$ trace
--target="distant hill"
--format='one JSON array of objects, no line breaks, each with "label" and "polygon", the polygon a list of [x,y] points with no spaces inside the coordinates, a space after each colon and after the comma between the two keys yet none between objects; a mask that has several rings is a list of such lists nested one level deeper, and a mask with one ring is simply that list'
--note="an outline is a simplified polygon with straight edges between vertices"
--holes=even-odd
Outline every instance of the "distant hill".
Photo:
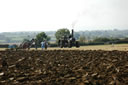
[{"label": "distant hill", "polygon": [[[6,32],[0,33],[0,43],[20,43],[24,40],[22,39],[30,39],[35,38],[37,34],[41,32],[42,31],[38,32],[40,31],[33,31],[35,32],[31,31],[33,32]],[[54,36],[55,32],[51,31],[45,32],[47,35],[51,37],[51,41],[55,41],[55,37]]]},{"label": "distant hill", "polygon": [[[114,29],[116,30],[102,30],[88,31],[83,31],[75,32],[75,35],[74,35],[77,39],[81,36],[85,36],[87,40],[91,40],[96,38],[99,37],[115,38],[127,38],[128,36],[128,30],[118,30]],[[35,32],[31,31],[33,32],[6,32],[0,33],[0,43],[20,43],[24,40],[22,39],[30,39],[35,38],[37,34],[41,32],[42,31],[33,31]],[[51,37],[51,41],[55,41],[56,40],[55,35],[55,31],[46,31],[45,33],[49,36]]]},{"label": "distant hill", "polygon": [[120,30],[114,29],[116,30],[102,30],[88,31],[83,31],[77,32],[81,35],[83,35],[88,39],[93,39],[99,37],[113,38],[127,38],[128,36],[128,30]]}]

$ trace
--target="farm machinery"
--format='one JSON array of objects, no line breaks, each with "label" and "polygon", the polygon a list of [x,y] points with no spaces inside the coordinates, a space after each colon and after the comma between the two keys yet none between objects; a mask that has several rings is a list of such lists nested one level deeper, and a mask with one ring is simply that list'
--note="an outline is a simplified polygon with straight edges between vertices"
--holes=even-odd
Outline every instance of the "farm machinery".
[{"label": "farm machinery", "polygon": [[31,40],[25,41],[24,41],[20,44],[19,48],[21,49],[25,49],[28,48],[28,51],[32,45],[34,41],[34,39]]},{"label": "farm machinery", "polygon": [[74,46],[78,48],[79,46],[80,48],[79,43],[79,41],[76,41],[75,37],[74,39],[74,30],[72,28],[72,31],[69,36],[62,36],[62,38],[58,40],[58,46],[62,48],[65,47],[69,47],[70,48]]},{"label": "farm machinery", "polygon": [[15,50],[14,49],[16,50],[21,49],[28,49],[29,50],[33,43],[34,42],[36,41],[33,39],[32,40],[28,40],[24,41],[19,45],[13,44],[15,45],[10,45],[9,47],[11,50]]}]

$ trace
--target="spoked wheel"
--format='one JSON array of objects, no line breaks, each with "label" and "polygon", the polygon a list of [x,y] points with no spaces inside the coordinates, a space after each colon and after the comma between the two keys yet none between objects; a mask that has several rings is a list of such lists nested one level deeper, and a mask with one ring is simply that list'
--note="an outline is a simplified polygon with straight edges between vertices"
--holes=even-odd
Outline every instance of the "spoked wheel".
[{"label": "spoked wheel", "polygon": [[60,48],[61,48],[65,47],[63,46],[63,42],[61,40],[60,44]]},{"label": "spoked wheel", "polygon": [[70,49],[72,47],[72,43],[73,42],[69,41],[68,46]]},{"label": "spoked wheel", "polygon": [[80,47],[79,43],[80,42],[76,41],[76,46],[77,48]]}]

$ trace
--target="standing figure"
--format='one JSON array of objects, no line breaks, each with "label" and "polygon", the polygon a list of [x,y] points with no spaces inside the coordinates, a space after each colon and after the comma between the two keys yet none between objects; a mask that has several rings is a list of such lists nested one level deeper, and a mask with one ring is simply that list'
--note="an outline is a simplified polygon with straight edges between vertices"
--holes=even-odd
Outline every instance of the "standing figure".
[{"label": "standing figure", "polygon": [[39,40],[35,39],[35,47],[36,51],[38,47],[38,41]]},{"label": "standing figure", "polygon": [[48,45],[47,41],[44,42],[45,50],[46,50],[48,46]]},{"label": "standing figure", "polygon": [[112,43],[112,47],[114,47],[114,43]]},{"label": "standing figure", "polygon": [[41,45],[42,51],[45,47],[45,44],[43,40],[41,43]]}]

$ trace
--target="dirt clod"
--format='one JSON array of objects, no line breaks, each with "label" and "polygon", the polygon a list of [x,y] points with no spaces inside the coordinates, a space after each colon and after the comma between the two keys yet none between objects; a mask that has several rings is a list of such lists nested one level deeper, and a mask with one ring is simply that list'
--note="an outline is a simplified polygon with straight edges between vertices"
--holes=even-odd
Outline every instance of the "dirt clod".
[{"label": "dirt clod", "polygon": [[[126,51],[115,51],[117,50],[112,51],[94,50],[95,51],[88,50],[84,51],[76,50],[51,50],[47,51],[1,51],[0,54],[0,61],[5,60],[3,61],[7,63],[3,65],[0,65],[0,84],[11,85],[22,85],[26,84],[33,85],[37,84],[46,85],[128,85],[128,52]],[[6,56],[6,59],[3,58],[3,56]]]}]

